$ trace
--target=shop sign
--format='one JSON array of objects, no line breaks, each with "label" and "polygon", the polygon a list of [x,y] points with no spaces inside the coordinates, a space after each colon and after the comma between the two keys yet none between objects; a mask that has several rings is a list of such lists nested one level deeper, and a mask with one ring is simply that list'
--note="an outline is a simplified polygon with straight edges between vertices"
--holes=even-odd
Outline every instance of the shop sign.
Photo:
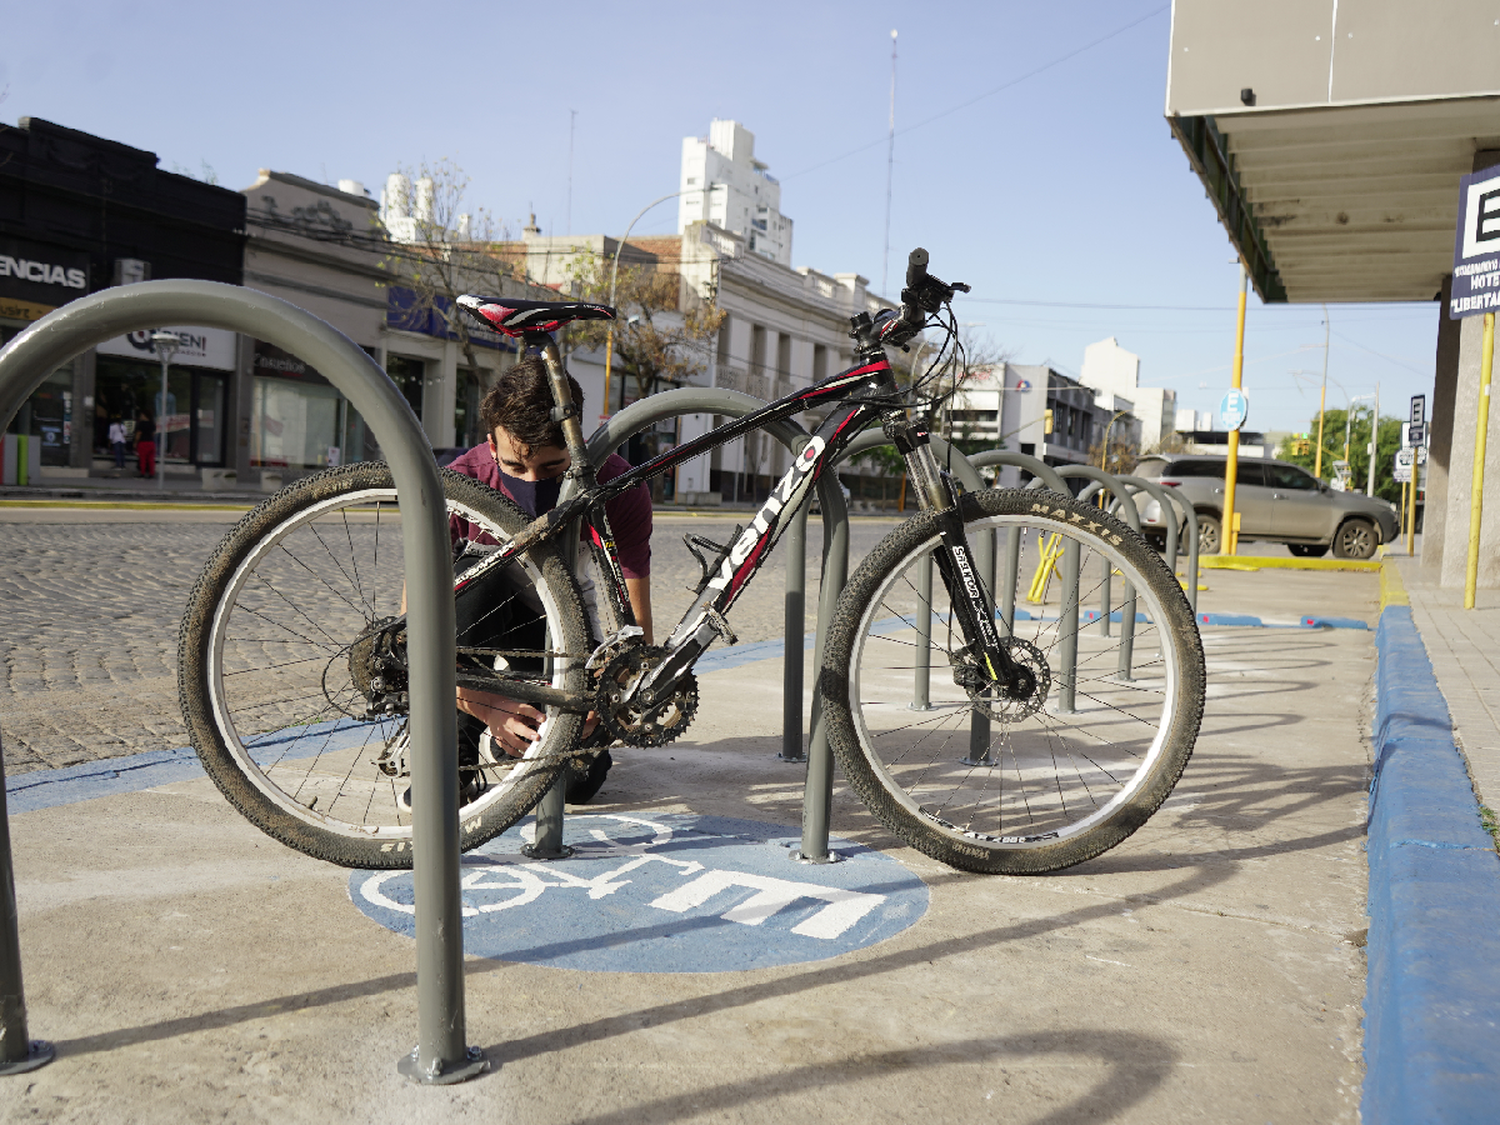
[{"label": "shop sign", "polygon": [[88,293],[89,259],[87,254],[20,239],[0,238],[0,296],[55,307]]},{"label": "shop sign", "polygon": [[256,375],[288,379],[319,384],[327,384],[327,380],[313,367],[297,357],[272,344],[257,340],[254,346],[253,370]]},{"label": "shop sign", "polygon": [[7,319],[15,321],[33,322],[40,319],[53,310],[53,306],[18,300],[4,297],[0,297],[0,319]]},{"label": "shop sign", "polygon": [[153,362],[160,362],[151,338],[155,331],[174,332],[182,342],[171,358],[171,364],[231,371],[237,368],[235,339],[237,334],[226,330],[196,327],[169,327],[164,329],[146,328],[102,343],[97,347],[98,354],[120,356]]},{"label": "shop sign", "polygon": [[1500,311],[1500,169],[1491,168],[1461,178],[1451,298],[1448,313],[1451,320]]}]

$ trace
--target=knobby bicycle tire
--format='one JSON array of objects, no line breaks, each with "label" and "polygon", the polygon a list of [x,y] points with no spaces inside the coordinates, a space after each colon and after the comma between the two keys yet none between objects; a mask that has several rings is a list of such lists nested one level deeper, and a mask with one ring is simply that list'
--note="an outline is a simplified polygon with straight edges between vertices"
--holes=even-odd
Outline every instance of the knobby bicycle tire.
[{"label": "knobby bicycle tire", "polygon": [[[1005,581],[1007,549],[1018,557],[1011,622],[997,604],[997,624],[1012,654],[1035,670],[1040,687],[1030,700],[1009,701],[975,688],[975,672],[939,576],[931,576],[931,596],[924,597],[924,558],[939,544],[937,513],[920,513],[881,539],[843,591],[826,644],[820,683],[829,741],[850,783],[878,819],[906,843],[956,868],[985,873],[1034,874],[1072,866],[1117,845],[1146,821],[1168,796],[1189,760],[1201,721],[1205,689],[1203,649],[1192,612],[1175,578],[1145,540],[1104,511],[1046,491],[990,490],[963,495],[960,508],[972,549],[993,534],[999,581]],[[1072,709],[1067,709],[1067,592],[1062,585],[1069,544],[1078,552],[1080,580]],[[924,689],[921,630],[924,607],[929,615]],[[1134,627],[1129,642],[1124,635],[1127,616]]]},{"label": "knobby bicycle tire", "polygon": [[[186,723],[203,766],[233,806],[270,836],[310,856],[351,867],[384,869],[411,866],[410,781],[402,714],[367,719],[370,685],[358,645],[403,612],[404,575],[399,510],[392,475],[383,463],[366,461],[300,479],[258,506],[224,537],[191,594],[179,635],[179,689]],[[524,758],[483,762],[478,778],[461,787],[460,846],[466,850],[490,839],[520,819],[545,794],[579,740],[583,716],[548,709],[542,735]],[[555,549],[547,545],[528,552],[511,569],[545,617],[552,653],[550,684],[569,691],[583,691],[589,631],[574,578]],[[504,543],[530,521],[509,499],[471,479],[443,469],[441,476],[448,508]]]}]

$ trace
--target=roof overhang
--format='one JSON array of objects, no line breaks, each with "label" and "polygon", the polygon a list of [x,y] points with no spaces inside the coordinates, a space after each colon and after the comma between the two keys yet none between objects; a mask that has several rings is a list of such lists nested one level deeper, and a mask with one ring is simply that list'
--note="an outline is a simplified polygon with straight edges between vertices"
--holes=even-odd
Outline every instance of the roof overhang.
[{"label": "roof overhang", "polygon": [[1430,301],[1452,268],[1459,177],[1473,171],[1476,151],[1500,148],[1500,95],[1238,110],[1167,118],[1248,269],[1256,291],[1265,302]]}]

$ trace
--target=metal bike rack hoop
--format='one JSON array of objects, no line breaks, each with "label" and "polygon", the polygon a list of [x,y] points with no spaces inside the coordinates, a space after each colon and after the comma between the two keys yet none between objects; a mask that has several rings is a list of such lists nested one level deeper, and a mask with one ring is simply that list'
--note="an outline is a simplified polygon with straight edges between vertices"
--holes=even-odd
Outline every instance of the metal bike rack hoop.
[{"label": "metal bike rack hoop", "polygon": [[[240,332],[271,343],[317,368],[364,417],[388,459],[403,510],[402,537],[405,553],[410,674],[414,866],[419,1019],[417,1048],[397,1063],[400,1072],[421,1083],[444,1084],[469,1078],[488,1067],[480,1051],[466,1047],[459,882],[457,764],[455,697],[455,617],[445,497],[430,446],[409,404],[381,368],[349,338],[302,308],[255,290],[213,282],[170,279],[117,287],[76,300],[35,322],[0,352],[0,433],[50,372],[87,348],[136,329],[167,324],[188,324]],[[0,1029],[0,1043],[10,1039],[10,1029]],[[8,993],[11,982],[0,980],[0,990]]]},{"label": "metal bike rack hoop", "polygon": [[[1126,475],[1119,478],[1123,484],[1141,489],[1156,498],[1164,513],[1168,510],[1167,501],[1181,509],[1184,515],[1188,538],[1188,567],[1189,575],[1185,592],[1191,608],[1196,614],[1199,552],[1199,525],[1195,510],[1178,491],[1134,475]],[[1175,573],[1176,550],[1177,546],[1176,520],[1167,524],[1168,538],[1168,567]]]},{"label": "metal bike rack hoop", "polygon": [[1071,494],[1065,482],[1055,469],[1038,458],[1029,455],[1002,450],[988,450],[971,455],[968,460],[976,468],[1006,465],[1019,467],[1031,473],[1036,480],[1028,487],[1046,487],[1055,492],[1066,495]]},{"label": "metal bike rack hoop", "polygon": [[[798,857],[808,862],[827,862],[831,812],[832,760],[820,714],[820,692],[815,684],[807,752],[802,751],[802,700],[804,688],[805,568],[806,506],[795,517],[786,534],[783,760],[808,763],[804,795],[803,834]],[[647,397],[611,416],[588,440],[589,459],[597,466],[629,438],[661,420],[688,414],[714,414],[744,418],[768,405],[754,396],[728,389],[684,387]],[[823,640],[848,572],[848,512],[833,473],[825,473],[817,483],[825,530],[814,665],[820,666]],[[797,455],[811,436],[793,420],[782,419],[764,428]]]}]

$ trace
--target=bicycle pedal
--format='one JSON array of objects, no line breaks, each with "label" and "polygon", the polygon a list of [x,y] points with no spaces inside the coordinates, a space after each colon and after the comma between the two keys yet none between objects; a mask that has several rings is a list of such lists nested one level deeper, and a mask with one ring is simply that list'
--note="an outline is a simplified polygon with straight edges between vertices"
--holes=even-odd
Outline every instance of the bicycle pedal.
[{"label": "bicycle pedal", "polygon": [[[744,530],[743,525],[736,524],[727,544],[719,544],[703,536],[690,532],[684,534],[683,538],[684,544],[699,564],[702,572],[694,593],[701,593],[712,576],[717,573],[721,565],[728,556],[733,544],[738,540]],[[714,556],[711,563],[699,549],[706,551],[712,551]]]},{"label": "bicycle pedal", "polygon": [[726,644],[732,646],[738,644],[738,638],[722,614],[711,607],[705,606],[703,612],[706,619],[711,626],[724,640]]}]

